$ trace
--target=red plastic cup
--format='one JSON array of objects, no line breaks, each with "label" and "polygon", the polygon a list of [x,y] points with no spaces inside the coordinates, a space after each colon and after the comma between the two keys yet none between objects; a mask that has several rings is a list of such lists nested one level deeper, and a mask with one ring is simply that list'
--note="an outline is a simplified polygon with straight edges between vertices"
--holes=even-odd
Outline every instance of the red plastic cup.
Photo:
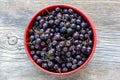
[{"label": "red plastic cup", "polygon": [[[79,9],[69,5],[63,4],[53,4],[55,5],[51,5],[41,9],[33,15],[33,16],[29,21],[26,27],[24,35],[24,46],[26,51],[29,58],[36,67],[41,70],[47,73],[55,75],[60,76],[71,74],[72,74],[77,71],[81,70],[89,61],[92,57],[94,53],[94,51],[96,47],[96,32],[92,22],[91,21],[86,15],[87,14],[85,14],[80,10]],[[34,22],[36,17],[41,14],[43,14],[41,13],[47,10],[45,9],[50,10],[51,10],[55,8],[55,7],[68,8],[72,8],[74,10],[84,18],[90,26],[92,30],[93,34],[93,45],[92,50],[89,57],[87,59],[82,65],[74,70],[68,72],[62,73],[57,73],[46,70],[38,65],[38,64],[35,63],[30,54],[30,50],[28,46],[28,31],[32,26],[33,22]]]}]

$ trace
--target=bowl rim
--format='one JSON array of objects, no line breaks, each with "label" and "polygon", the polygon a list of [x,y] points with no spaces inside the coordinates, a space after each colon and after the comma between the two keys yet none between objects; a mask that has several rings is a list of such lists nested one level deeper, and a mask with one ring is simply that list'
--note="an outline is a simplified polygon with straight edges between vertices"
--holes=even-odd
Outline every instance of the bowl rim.
[{"label": "bowl rim", "polygon": [[[50,5],[39,10],[39,11],[35,13],[29,21],[26,27],[24,34],[24,44],[25,50],[27,54],[28,57],[31,61],[36,67],[44,72],[55,75],[59,76],[63,76],[66,75],[71,74],[80,70],[89,62],[93,55],[96,47],[96,31],[94,27],[92,22],[86,14],[79,9],[71,5],[65,4],[52,4],[54,5]],[[30,49],[29,51],[27,40],[28,42],[28,31],[36,17],[47,9],[49,10],[53,8],[55,8],[56,7],[71,8],[74,10],[84,18],[87,22],[87,24],[88,22],[93,32],[93,45],[92,50],[89,57],[87,59],[82,65],[74,70],[68,72],[62,73],[57,73],[46,70],[45,69],[41,67],[36,63],[35,62],[32,58],[30,54]]]}]

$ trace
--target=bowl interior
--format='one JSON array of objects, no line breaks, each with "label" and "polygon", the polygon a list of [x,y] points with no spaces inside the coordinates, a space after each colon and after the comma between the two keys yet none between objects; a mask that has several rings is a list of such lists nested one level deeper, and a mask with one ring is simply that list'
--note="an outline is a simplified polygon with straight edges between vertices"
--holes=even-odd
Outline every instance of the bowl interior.
[{"label": "bowl interior", "polygon": [[[68,5],[61,4],[58,4],[54,5],[48,6],[42,9],[41,9],[36,13],[35,13],[28,23],[25,30],[24,37],[24,46],[26,51],[29,58],[35,66],[45,72],[50,73],[48,74],[60,75],[64,75],[71,74],[81,69],[82,68],[88,63],[92,56],[94,52],[96,45],[96,32],[92,23],[90,19],[80,10],[72,6]],[[47,10],[51,10],[55,8],[55,7],[68,8],[72,8],[74,10],[83,17],[85,21],[89,24],[92,30],[93,34],[93,45],[92,50],[89,56],[85,62],[79,67],[76,69],[69,72],[63,73],[59,73],[51,72],[47,70],[44,69],[35,63],[30,54],[30,50],[27,43],[28,41],[28,31],[32,26],[33,22],[34,22],[36,17],[41,14],[43,13],[41,12],[45,12]]]}]

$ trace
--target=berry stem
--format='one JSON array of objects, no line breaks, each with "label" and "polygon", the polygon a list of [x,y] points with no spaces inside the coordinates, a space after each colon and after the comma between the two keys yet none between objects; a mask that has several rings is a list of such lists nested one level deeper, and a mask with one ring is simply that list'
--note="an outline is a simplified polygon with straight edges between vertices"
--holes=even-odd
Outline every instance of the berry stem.
[{"label": "berry stem", "polygon": [[38,34],[44,34],[44,32],[41,32],[34,28],[33,27],[34,32]]},{"label": "berry stem", "polygon": [[29,40],[28,44],[32,44],[31,40],[30,42]]},{"label": "berry stem", "polygon": [[48,14],[49,16],[50,14],[50,13],[46,8],[45,10]]}]

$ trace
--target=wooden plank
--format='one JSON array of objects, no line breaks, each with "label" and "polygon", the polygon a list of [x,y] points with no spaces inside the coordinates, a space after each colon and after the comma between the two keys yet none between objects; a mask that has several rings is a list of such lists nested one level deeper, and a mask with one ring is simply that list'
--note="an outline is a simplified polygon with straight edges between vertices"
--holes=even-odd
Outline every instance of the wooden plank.
[{"label": "wooden plank", "polygon": [[[120,7],[119,9],[120,1],[118,0],[113,0],[115,1],[109,0],[105,0],[107,1],[101,0],[79,0],[51,0],[53,1],[47,0],[25,0],[27,1],[21,0],[0,0],[0,53],[1,51],[0,58],[0,80],[28,80],[49,80],[47,79],[56,80],[106,80],[112,80],[119,79],[120,73],[119,75],[120,69],[120,53],[119,55],[120,49],[120,45],[118,45],[120,42],[120,14]],[[59,77],[47,74],[41,71],[40,71],[35,67],[33,65],[26,56],[23,44],[23,40],[24,30],[26,25],[28,21],[35,12],[40,9],[48,5],[52,4],[56,4],[57,3],[63,3],[70,4],[76,7],[77,7],[86,13],[90,18],[92,20],[97,32],[97,47],[94,55],[89,64],[86,66],[80,71],[74,74],[62,77]]]}]

